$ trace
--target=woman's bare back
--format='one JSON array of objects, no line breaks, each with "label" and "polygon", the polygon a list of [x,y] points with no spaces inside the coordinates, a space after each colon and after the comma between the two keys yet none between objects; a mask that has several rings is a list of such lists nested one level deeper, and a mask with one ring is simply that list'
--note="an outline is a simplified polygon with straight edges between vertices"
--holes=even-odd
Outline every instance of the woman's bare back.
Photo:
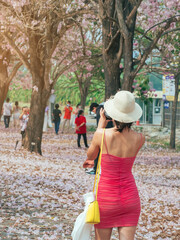
[{"label": "woman's bare back", "polygon": [[[144,143],[145,139],[143,135],[133,131],[134,130],[128,129],[124,129],[122,133],[121,133],[117,131],[113,128],[109,129],[106,129],[105,132],[105,138],[104,143],[106,141],[108,152],[108,154],[123,158],[132,157],[136,156],[137,153],[140,148]],[[107,153],[106,149],[105,144],[104,144],[102,153]]]}]

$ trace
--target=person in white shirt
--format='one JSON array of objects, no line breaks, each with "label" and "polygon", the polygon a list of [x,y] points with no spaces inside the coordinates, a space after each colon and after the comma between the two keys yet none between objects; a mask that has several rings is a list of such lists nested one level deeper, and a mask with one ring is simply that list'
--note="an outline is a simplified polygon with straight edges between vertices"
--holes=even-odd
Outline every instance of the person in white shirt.
[{"label": "person in white shirt", "polygon": [[14,127],[19,127],[19,119],[21,107],[20,109],[19,104],[17,100],[15,103],[15,106],[13,108],[13,115]]},{"label": "person in white shirt", "polygon": [[47,132],[48,122],[49,106],[46,106],[45,111],[44,118],[43,131],[43,132]]},{"label": "person in white shirt", "polygon": [[8,128],[9,127],[10,119],[12,111],[12,107],[10,103],[10,99],[8,98],[7,98],[5,103],[3,105],[3,110],[4,120],[5,128]]}]

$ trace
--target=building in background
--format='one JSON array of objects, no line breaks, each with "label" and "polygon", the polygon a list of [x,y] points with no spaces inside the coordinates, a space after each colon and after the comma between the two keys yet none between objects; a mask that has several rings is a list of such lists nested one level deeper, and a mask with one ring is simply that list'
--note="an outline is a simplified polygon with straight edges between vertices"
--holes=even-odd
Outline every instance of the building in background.
[{"label": "building in background", "polygon": [[[136,102],[141,106],[143,110],[143,114],[140,120],[140,123],[143,124],[164,125],[162,126],[170,127],[171,123],[172,104],[174,100],[175,90],[175,82],[174,75],[172,74],[161,75],[156,73],[151,73],[149,76],[150,86],[156,90],[155,94],[158,96],[154,97],[153,96],[153,101],[146,104],[140,100],[141,99],[136,98]],[[177,111],[176,124],[177,128],[180,128],[180,94],[179,94],[177,107]]]}]

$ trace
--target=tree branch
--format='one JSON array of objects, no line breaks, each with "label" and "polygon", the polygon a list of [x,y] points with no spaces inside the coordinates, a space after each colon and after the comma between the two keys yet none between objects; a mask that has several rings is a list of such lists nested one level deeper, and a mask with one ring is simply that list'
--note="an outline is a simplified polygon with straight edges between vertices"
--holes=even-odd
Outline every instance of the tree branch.
[{"label": "tree branch", "polygon": [[92,9],[86,10],[88,9],[82,9],[80,10],[71,12],[71,13],[64,15],[63,15],[55,10],[54,12],[55,12],[58,17],[62,20],[64,20],[75,17],[78,15],[78,16],[86,14],[88,14],[92,13]]},{"label": "tree branch", "polygon": [[180,28],[175,28],[177,29],[172,29],[168,31],[167,31],[161,35],[163,36],[167,34],[172,32],[179,31],[180,29]]},{"label": "tree branch", "polygon": [[172,18],[171,17],[168,21],[164,21],[166,22],[166,25],[160,29],[155,38],[151,43],[149,47],[146,49],[144,54],[143,55],[139,65],[132,73],[131,75],[133,80],[134,78],[139,71],[143,66],[147,58],[152,50],[156,45],[158,41],[162,35],[165,30],[169,28],[171,23],[177,21],[176,17]]},{"label": "tree branch", "polygon": [[13,69],[13,70],[10,75],[8,79],[8,80],[10,83],[16,74],[18,70],[22,65],[22,62],[18,62]]},{"label": "tree branch", "polygon": [[80,23],[73,19],[75,23],[78,27],[80,31],[82,41],[83,45],[82,43],[83,47],[83,54],[85,55],[86,44],[85,43],[83,31],[82,27]]},{"label": "tree branch", "polygon": [[120,31],[118,30],[111,40],[108,46],[105,50],[105,51],[107,54],[113,44],[115,40],[118,36],[120,33]]},{"label": "tree branch", "polygon": [[[148,30],[144,32],[143,36],[140,38],[143,38],[144,36],[145,34],[146,36],[147,32],[148,32],[153,28],[157,26],[170,21],[175,18],[180,16],[180,15],[177,15],[173,16],[156,24],[149,28]],[[173,22],[173,21],[172,20],[172,22]]]},{"label": "tree branch", "polygon": [[23,55],[19,48],[16,46],[14,42],[7,33],[3,32],[5,33],[2,33],[2,34],[9,43],[14,50],[17,54],[22,62],[29,70],[30,72],[31,70],[31,66],[27,60],[28,59],[24,56],[26,55]]},{"label": "tree branch", "polygon": [[127,39],[129,34],[129,32],[127,28],[126,24],[123,17],[123,10],[122,1],[116,0],[116,6],[117,14],[119,25],[120,31],[124,38],[125,39]]},{"label": "tree branch", "polygon": [[120,62],[123,52],[123,46],[124,40],[122,36],[121,35],[120,41],[120,45],[119,50],[117,54],[118,63],[119,62]]},{"label": "tree branch", "polygon": [[130,23],[130,22],[135,15],[137,11],[137,9],[138,9],[140,5],[143,0],[139,0],[137,4],[137,6],[136,4],[130,13],[126,20],[127,25],[131,24]]},{"label": "tree branch", "polygon": [[[59,77],[66,71],[68,70],[74,65],[78,62],[85,60],[96,58],[100,57],[101,56],[103,55],[101,53],[100,55],[86,56],[82,56],[74,60],[68,65],[64,66],[61,70],[59,70],[54,78],[54,82],[56,82]],[[57,68],[58,69],[60,66],[57,67]]]},{"label": "tree branch", "polygon": [[[147,36],[147,35],[143,36],[148,40],[152,42],[153,40],[153,39]],[[141,34],[143,34],[143,32],[139,31],[141,30],[135,29],[135,31]],[[157,46],[156,47],[159,51],[159,47]],[[162,36],[163,36],[163,35],[162,34]]]}]

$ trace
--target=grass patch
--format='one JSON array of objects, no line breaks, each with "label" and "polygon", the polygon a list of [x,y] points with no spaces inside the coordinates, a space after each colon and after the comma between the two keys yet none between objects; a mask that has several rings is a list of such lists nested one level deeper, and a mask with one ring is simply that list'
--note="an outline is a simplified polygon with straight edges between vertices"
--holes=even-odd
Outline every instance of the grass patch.
[{"label": "grass patch", "polygon": [[[146,137],[146,141],[154,148],[160,148],[160,147],[165,149],[169,148],[170,150],[170,139],[167,140],[158,138],[159,137]],[[176,147],[175,151],[178,152],[180,151],[180,143],[176,143]]]},{"label": "grass patch", "polygon": [[87,126],[87,132],[95,132],[97,128],[96,126]]}]

